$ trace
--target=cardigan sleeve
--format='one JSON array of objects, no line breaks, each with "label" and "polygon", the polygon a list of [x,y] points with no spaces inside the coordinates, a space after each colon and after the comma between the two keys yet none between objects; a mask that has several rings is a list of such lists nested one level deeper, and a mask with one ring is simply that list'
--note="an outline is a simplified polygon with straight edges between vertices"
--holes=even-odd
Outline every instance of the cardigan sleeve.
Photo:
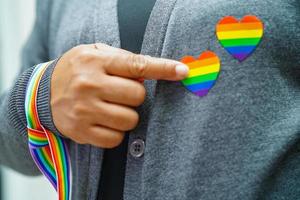
[{"label": "cardigan sleeve", "polygon": [[[36,18],[33,30],[28,40],[23,49],[22,58],[22,64],[20,72],[11,88],[7,91],[0,94],[0,165],[4,165],[24,174],[31,175],[39,175],[40,173],[33,160],[31,157],[28,146],[27,135],[25,109],[24,110],[25,94],[27,85],[35,65],[49,60],[48,47],[48,26],[50,15],[50,6],[47,0],[38,0],[36,8]],[[43,87],[39,90],[38,101],[39,107],[43,107],[43,105],[47,105],[50,97],[49,88]],[[48,81],[55,64],[55,61],[49,68],[42,79],[42,83],[48,83]]]}]

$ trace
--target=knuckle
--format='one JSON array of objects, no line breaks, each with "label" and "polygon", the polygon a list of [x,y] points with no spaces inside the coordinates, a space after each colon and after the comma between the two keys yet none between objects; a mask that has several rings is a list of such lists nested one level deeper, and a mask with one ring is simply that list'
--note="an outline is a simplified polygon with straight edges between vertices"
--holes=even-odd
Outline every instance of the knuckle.
[{"label": "knuckle", "polygon": [[133,54],[129,56],[129,58],[131,66],[130,70],[132,75],[138,78],[139,77],[143,77],[145,74],[147,70],[148,63],[148,59],[141,55]]},{"label": "knuckle", "polygon": [[114,58],[109,52],[102,50],[98,50],[97,56],[99,60],[101,60],[102,62],[109,61],[107,62],[112,62],[113,58]]},{"label": "knuckle", "polygon": [[82,129],[80,125],[81,124],[80,121],[81,121],[79,116],[78,113],[80,111],[74,111],[73,116],[74,116],[73,119],[74,119],[72,124],[70,128],[70,131],[75,132],[73,131],[77,132],[81,130]]},{"label": "knuckle", "polygon": [[87,142],[84,136],[84,134],[82,134],[82,126],[80,127],[77,125],[80,123],[72,122],[74,123],[70,123],[68,127],[68,134],[66,134],[68,138],[72,139],[74,141],[79,144],[86,144]]},{"label": "knuckle", "polygon": [[93,85],[90,80],[86,77],[82,75],[78,75],[73,79],[72,86],[76,92],[77,91],[80,92],[80,91],[84,91],[89,88],[93,87]]},{"label": "knuckle", "polygon": [[72,118],[75,118],[74,122],[73,127],[78,130],[77,128],[80,128],[80,123],[77,123],[77,121],[80,121],[80,116],[84,115],[85,112],[86,114],[86,106],[84,104],[80,103],[76,103],[73,107],[73,112],[72,112],[74,117]]},{"label": "knuckle", "polygon": [[74,56],[71,60],[72,63],[86,63],[90,62],[93,58],[94,57],[92,52],[90,48],[86,45],[79,45],[73,48],[74,54]]},{"label": "knuckle", "polygon": [[110,83],[109,85],[105,78],[99,78],[98,84],[95,84],[94,86],[97,90],[99,94],[106,94],[109,89],[110,91],[111,86]]},{"label": "knuckle", "polygon": [[101,62],[101,68],[108,68],[113,65],[113,63],[119,58],[116,55],[109,52],[102,51],[98,51],[97,55],[97,59],[100,64]]},{"label": "knuckle", "polygon": [[93,57],[93,55],[89,49],[83,49],[79,52],[78,56],[78,60],[82,63],[86,63],[91,61]]}]

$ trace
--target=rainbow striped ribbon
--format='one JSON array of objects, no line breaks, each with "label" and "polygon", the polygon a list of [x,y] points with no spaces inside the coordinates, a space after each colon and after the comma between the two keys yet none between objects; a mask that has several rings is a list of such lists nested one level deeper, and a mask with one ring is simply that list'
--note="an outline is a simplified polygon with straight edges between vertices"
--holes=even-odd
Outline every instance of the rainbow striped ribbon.
[{"label": "rainbow striped ribbon", "polygon": [[48,62],[37,65],[34,70],[29,81],[26,92],[25,104],[25,108],[27,123],[29,146],[30,152],[36,164],[40,170],[47,178],[51,183],[56,190],[58,194],[58,200],[71,200],[71,165],[70,158],[65,141],[59,136],[54,134],[48,130],[44,128],[39,119],[37,108],[37,97],[40,81],[46,69],[52,62]]}]

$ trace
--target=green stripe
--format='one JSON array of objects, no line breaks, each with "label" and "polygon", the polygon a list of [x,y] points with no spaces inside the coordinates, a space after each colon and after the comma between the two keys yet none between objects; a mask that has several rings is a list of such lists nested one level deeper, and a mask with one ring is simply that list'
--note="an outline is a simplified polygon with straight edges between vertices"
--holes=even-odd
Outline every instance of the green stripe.
[{"label": "green stripe", "polygon": [[205,74],[207,75],[202,75],[190,78],[185,79],[182,81],[184,85],[189,85],[198,83],[202,82],[211,81],[216,79],[218,75],[218,72],[214,72],[216,73]]},{"label": "green stripe", "polygon": [[234,39],[224,40],[220,40],[221,45],[226,47],[235,46],[256,46],[259,42],[262,39],[260,38],[245,38],[243,39]]},{"label": "green stripe", "polygon": [[[65,153],[64,150],[62,142],[62,139],[59,138],[59,136],[55,136],[54,134],[56,140],[57,140],[58,145],[59,143],[59,152],[63,167],[63,171],[65,172],[62,173],[64,182],[65,184],[65,190],[68,190],[67,187],[68,189],[67,179],[68,173],[67,175],[66,160],[67,160],[64,153]],[[65,191],[66,196],[67,194],[67,192]]]},{"label": "green stripe", "polygon": [[34,140],[30,138],[29,137],[29,141],[31,144],[40,145],[46,145],[49,143],[46,141],[42,142],[35,140]]},{"label": "green stripe", "polygon": [[28,120],[27,124],[28,122],[28,127],[32,129],[34,128],[33,125],[33,120],[31,116],[29,114],[28,116]]}]

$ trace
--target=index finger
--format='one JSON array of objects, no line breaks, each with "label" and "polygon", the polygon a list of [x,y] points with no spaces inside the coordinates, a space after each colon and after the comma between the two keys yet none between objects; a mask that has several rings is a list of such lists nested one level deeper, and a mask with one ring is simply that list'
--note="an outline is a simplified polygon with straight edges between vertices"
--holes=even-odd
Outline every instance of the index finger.
[{"label": "index finger", "polygon": [[149,56],[134,54],[114,54],[113,52],[108,63],[104,65],[105,69],[108,74],[137,79],[140,78],[146,79],[167,80],[173,80],[175,81],[184,79],[188,75],[189,69],[186,65],[180,62],[173,60],[161,58],[157,58]]}]

